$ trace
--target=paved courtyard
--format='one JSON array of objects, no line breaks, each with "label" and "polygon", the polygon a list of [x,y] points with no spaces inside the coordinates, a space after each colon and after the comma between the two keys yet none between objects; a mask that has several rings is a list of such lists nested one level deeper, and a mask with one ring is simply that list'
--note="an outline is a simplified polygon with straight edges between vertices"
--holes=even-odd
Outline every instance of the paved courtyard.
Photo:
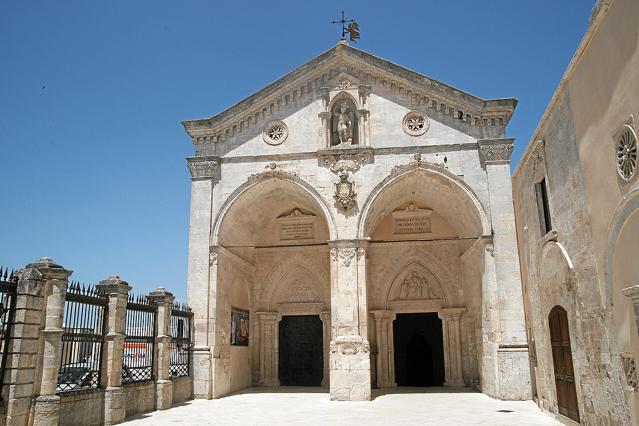
[{"label": "paved courtyard", "polygon": [[169,410],[142,415],[124,423],[128,426],[147,425],[202,425],[206,424],[227,425],[361,425],[499,425],[559,425],[552,418],[541,412],[533,402],[496,401],[485,395],[467,390],[455,390],[447,388],[398,388],[390,392],[374,392],[374,400],[369,402],[330,402],[326,391],[312,388],[283,388],[275,389],[254,388],[217,400],[195,400]]}]

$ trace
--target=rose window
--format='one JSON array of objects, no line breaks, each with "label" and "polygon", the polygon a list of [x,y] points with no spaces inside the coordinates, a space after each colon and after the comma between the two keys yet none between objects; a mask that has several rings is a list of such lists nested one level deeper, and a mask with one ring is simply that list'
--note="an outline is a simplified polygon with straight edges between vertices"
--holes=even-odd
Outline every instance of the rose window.
[{"label": "rose window", "polygon": [[429,120],[425,113],[418,111],[414,111],[407,113],[402,122],[402,127],[404,132],[412,136],[418,136],[424,134],[428,130],[429,124]]},{"label": "rose window", "polygon": [[621,178],[627,181],[631,180],[635,174],[637,162],[637,139],[634,131],[630,125],[624,125],[623,129],[617,140],[616,153],[617,170]]},{"label": "rose window", "polygon": [[263,133],[263,138],[265,142],[271,145],[278,145],[284,142],[288,135],[288,129],[285,123],[281,121],[277,120],[268,123],[265,127]]}]

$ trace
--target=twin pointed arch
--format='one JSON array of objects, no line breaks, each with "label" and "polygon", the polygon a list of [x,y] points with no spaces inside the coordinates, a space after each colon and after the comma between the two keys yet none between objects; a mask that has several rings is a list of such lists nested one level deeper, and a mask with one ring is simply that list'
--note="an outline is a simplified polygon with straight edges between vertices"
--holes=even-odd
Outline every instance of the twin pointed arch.
[{"label": "twin pointed arch", "polygon": [[397,167],[371,191],[364,204],[358,221],[357,238],[362,239],[369,237],[372,230],[369,225],[374,220],[373,213],[376,202],[384,192],[407,177],[422,173],[446,189],[450,195],[456,195],[463,205],[459,206],[457,210],[464,210],[470,213],[469,235],[460,235],[464,237],[482,237],[491,236],[492,228],[487,214],[481,202],[471,187],[460,178],[442,167],[419,160],[406,165]]},{"label": "twin pointed arch", "polygon": [[332,241],[338,239],[336,222],[328,205],[322,196],[307,182],[295,175],[279,171],[268,171],[257,174],[251,177],[234,191],[229,195],[221,207],[213,223],[210,238],[210,245],[215,246],[219,245],[219,236],[223,221],[226,215],[235,202],[247,192],[260,183],[270,180],[281,180],[289,183],[311,197],[311,198],[322,213],[328,227],[329,237]]}]

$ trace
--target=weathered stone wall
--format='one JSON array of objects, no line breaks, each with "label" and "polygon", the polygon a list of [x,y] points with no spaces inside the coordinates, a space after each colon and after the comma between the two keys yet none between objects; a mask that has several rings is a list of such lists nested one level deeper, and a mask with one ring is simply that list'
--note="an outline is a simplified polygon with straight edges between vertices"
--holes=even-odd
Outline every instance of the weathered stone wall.
[{"label": "weathered stone wall", "polygon": [[59,425],[64,426],[78,425],[89,426],[100,425],[104,424],[104,391],[100,389],[73,392],[68,392],[61,395],[60,418]]},{"label": "weathered stone wall", "polygon": [[137,414],[153,411],[156,409],[156,383],[152,381],[146,381],[144,382],[124,384],[123,387],[125,392],[126,410],[126,418]]},{"label": "weathered stone wall", "polygon": [[182,377],[174,378],[171,380],[173,384],[173,404],[176,405],[180,404],[193,398],[193,379],[190,375],[186,377]]},{"label": "weathered stone wall", "polygon": [[[513,188],[530,345],[536,349],[531,355],[538,403],[546,410],[558,412],[548,322],[549,311],[558,304],[567,310],[580,414],[583,424],[630,423],[627,396],[636,401],[636,394],[626,392],[626,382],[619,352],[619,342],[632,342],[623,349],[629,353],[636,353],[637,331],[634,323],[628,323],[629,302],[615,295],[621,303],[611,304],[610,266],[605,263],[609,251],[614,252],[615,241],[611,240],[609,228],[616,208],[633,185],[621,185],[615,167],[615,133],[632,114],[637,114],[639,86],[637,76],[639,53],[637,46],[639,5],[635,0],[602,1],[601,8],[573,59],[514,175]],[[533,185],[545,177],[547,184],[553,232],[542,235]],[[633,338],[619,338],[619,329],[624,334]]]}]

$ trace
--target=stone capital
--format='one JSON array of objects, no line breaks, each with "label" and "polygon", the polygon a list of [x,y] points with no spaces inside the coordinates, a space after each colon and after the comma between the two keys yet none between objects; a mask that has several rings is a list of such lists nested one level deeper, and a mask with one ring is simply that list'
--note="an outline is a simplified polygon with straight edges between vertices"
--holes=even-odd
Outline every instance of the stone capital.
[{"label": "stone capital", "polygon": [[113,275],[103,280],[97,284],[96,289],[102,293],[109,296],[124,295],[126,296],[132,288],[126,281],[120,279],[120,277],[116,275]]},{"label": "stone capital", "polygon": [[157,305],[161,305],[170,306],[173,302],[175,298],[173,294],[165,289],[164,287],[158,287],[157,289],[149,293],[148,298],[150,302]]},{"label": "stone capital", "polygon": [[191,157],[187,158],[187,165],[193,179],[209,179],[217,177],[221,161],[220,157],[212,156],[204,156],[200,157]]},{"label": "stone capital", "polygon": [[384,319],[395,320],[396,316],[395,312],[391,310],[372,310],[371,312],[373,315],[376,321],[379,321]]},{"label": "stone capital", "polygon": [[438,317],[443,320],[455,319],[459,319],[465,313],[466,309],[467,308],[449,308],[445,309],[442,309],[438,311]]},{"label": "stone capital", "polygon": [[479,156],[481,165],[485,168],[487,164],[505,164],[509,163],[514,147],[514,138],[505,138],[503,139],[486,139],[477,141],[479,148]]}]

